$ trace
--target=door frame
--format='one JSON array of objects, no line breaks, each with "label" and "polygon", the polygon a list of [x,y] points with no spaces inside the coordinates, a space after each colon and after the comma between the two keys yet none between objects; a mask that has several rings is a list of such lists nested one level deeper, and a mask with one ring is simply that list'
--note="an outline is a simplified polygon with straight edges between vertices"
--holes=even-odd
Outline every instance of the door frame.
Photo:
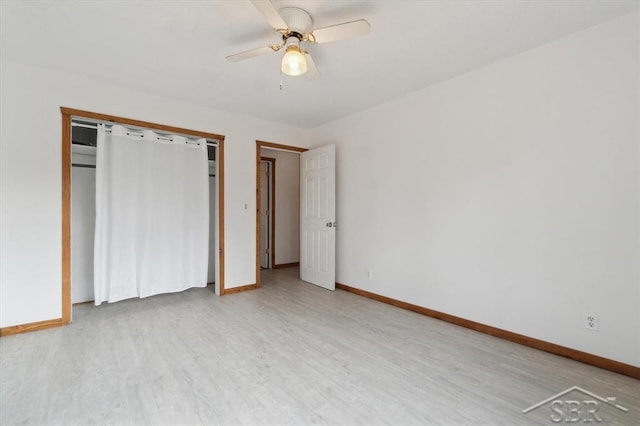
[{"label": "door frame", "polygon": [[72,319],[71,286],[71,165],[72,161],[71,154],[71,126],[73,118],[84,118],[153,129],[208,139],[217,140],[217,150],[216,154],[218,190],[218,271],[218,282],[216,286],[217,293],[221,295],[225,294],[224,279],[225,275],[224,264],[224,142],[225,136],[155,123],[75,109],[60,106],[62,117],[62,140],[61,144],[62,176],[62,294],[62,324],[70,324]]},{"label": "door frame", "polygon": [[[260,207],[261,203],[260,178],[261,148],[268,148],[291,152],[301,153],[308,151],[308,149],[294,146],[281,144],[258,140],[256,140],[256,245],[255,249],[256,259],[255,265],[256,281],[256,288],[261,287],[260,264]],[[273,232],[272,237],[273,254],[272,261],[272,269],[275,265],[275,232]],[[273,192],[274,196],[272,201],[274,205],[274,214],[275,212],[275,171],[273,174]],[[275,231],[275,214],[272,215],[273,229]]]},{"label": "door frame", "polygon": [[[269,177],[270,192],[269,209],[270,213],[269,217],[270,221],[269,227],[270,231],[269,240],[269,250],[270,248],[269,259],[270,269],[273,269],[275,265],[275,198],[276,194],[275,190],[276,158],[266,157],[260,157],[260,163],[265,162],[270,163],[270,171],[271,175]],[[262,194],[260,190],[261,186],[259,181],[258,191],[260,192],[259,201],[262,202]],[[257,208],[261,209],[261,203]],[[261,247],[258,253],[263,249]],[[258,226],[260,226],[260,222],[258,222]]]}]

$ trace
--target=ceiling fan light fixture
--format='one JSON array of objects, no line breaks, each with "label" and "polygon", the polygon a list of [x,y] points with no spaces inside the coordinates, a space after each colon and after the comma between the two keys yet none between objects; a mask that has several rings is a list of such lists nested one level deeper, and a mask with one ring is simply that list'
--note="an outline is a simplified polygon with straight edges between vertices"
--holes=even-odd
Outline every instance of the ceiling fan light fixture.
[{"label": "ceiling fan light fixture", "polygon": [[282,60],[281,67],[281,71],[285,74],[291,76],[299,76],[304,75],[307,71],[307,63],[306,59],[304,55],[297,45],[293,44],[288,46]]},{"label": "ceiling fan light fixture", "polygon": [[272,52],[285,52],[281,60],[281,73],[290,76],[304,76],[311,80],[319,77],[319,72],[312,57],[308,51],[300,48],[300,43],[319,44],[348,39],[366,35],[370,30],[370,24],[363,19],[332,25],[320,28],[315,28],[311,15],[306,11],[296,7],[285,7],[278,10],[270,0],[249,0],[264,17],[272,28],[283,40],[283,44],[275,44],[230,55],[225,58],[229,61],[235,62],[251,58]]}]

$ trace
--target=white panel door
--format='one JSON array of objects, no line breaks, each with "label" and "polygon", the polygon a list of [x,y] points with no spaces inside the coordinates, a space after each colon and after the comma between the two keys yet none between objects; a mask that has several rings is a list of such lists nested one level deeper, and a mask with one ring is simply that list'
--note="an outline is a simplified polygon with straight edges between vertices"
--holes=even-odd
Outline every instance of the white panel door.
[{"label": "white panel door", "polygon": [[300,269],[301,279],[308,282],[335,291],[335,145],[329,145],[302,153],[300,169],[301,183],[300,187],[301,195],[301,240]]}]

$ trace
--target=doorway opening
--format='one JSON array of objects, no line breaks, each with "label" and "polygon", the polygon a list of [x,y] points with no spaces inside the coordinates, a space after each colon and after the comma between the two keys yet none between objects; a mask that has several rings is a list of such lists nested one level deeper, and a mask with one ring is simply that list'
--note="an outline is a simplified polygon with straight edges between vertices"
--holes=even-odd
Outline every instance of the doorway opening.
[{"label": "doorway opening", "polygon": [[[81,292],[72,297],[72,272],[71,266],[72,232],[72,175],[86,175],[91,169],[91,142],[72,145],[72,125],[89,130],[98,123],[110,124],[119,124],[129,127],[141,129],[151,129],[155,131],[206,139],[209,153],[209,182],[214,185],[210,190],[210,196],[213,190],[214,201],[210,200],[210,207],[215,206],[211,212],[210,226],[213,226],[216,237],[212,243],[213,250],[210,249],[210,260],[216,265],[206,281],[215,280],[215,293],[221,295],[225,293],[224,282],[224,136],[125,118],[61,107],[62,119],[62,324],[69,324],[72,319],[72,301],[73,297],[86,298],[90,296]],[[80,193],[89,191],[90,179],[84,185],[73,189],[74,197],[79,197]],[[90,135],[79,133],[75,138],[79,140],[91,141]],[[73,214],[76,215],[76,206],[73,206]],[[95,167],[95,156],[92,165]],[[79,272],[86,274],[87,270]]]},{"label": "doorway opening", "polygon": [[295,266],[299,265],[299,223],[300,219],[299,202],[299,172],[300,154],[308,149],[292,146],[256,140],[256,286],[261,287],[261,270],[266,269],[276,269]]}]

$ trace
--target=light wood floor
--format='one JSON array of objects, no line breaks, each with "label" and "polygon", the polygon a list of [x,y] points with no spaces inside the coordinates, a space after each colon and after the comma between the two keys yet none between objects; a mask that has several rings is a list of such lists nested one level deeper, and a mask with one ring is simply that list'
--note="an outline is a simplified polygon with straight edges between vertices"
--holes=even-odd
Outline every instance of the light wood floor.
[{"label": "light wood floor", "polygon": [[218,298],[210,288],[100,306],[84,305],[74,307],[74,323],[67,327],[5,337],[0,340],[0,424],[274,424],[394,424],[551,424],[549,405],[526,415],[521,410],[575,385],[602,396],[615,396],[628,413],[603,405],[597,413],[609,424],[640,424],[640,381],[468,330],[341,291],[331,292],[298,281],[296,268],[264,272],[262,289]]}]

